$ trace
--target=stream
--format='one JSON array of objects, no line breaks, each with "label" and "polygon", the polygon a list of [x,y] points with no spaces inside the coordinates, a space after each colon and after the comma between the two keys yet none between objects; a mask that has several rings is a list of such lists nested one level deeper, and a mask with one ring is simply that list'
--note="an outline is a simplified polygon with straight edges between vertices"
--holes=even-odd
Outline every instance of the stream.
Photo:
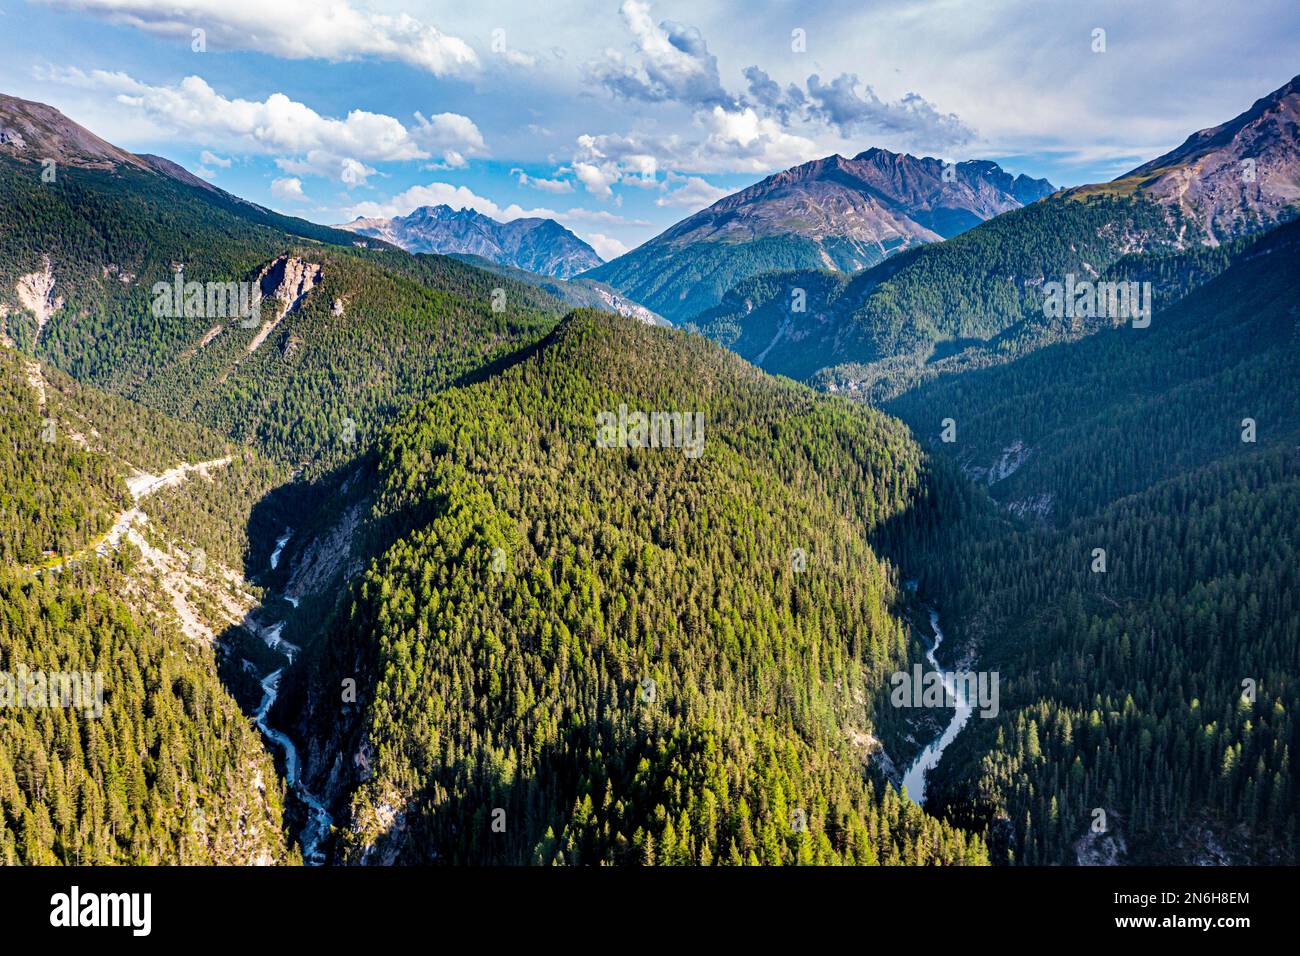
[{"label": "stream", "polygon": [[938,764],[944,752],[964,727],[973,712],[972,704],[967,697],[965,684],[960,687],[960,694],[951,673],[942,670],[936,658],[936,652],[943,640],[937,611],[930,609],[930,622],[935,634],[934,644],[927,652],[926,656],[932,667],[940,673],[943,686],[949,695],[958,699],[951,719],[938,738],[925,747],[904,775],[903,786],[910,799],[923,806],[925,798],[926,774]]},{"label": "stream", "polygon": [[[326,860],[320,845],[332,829],[333,819],[324,803],[307,789],[301,778],[299,757],[296,745],[286,733],[270,725],[269,716],[277,698],[284,669],[279,668],[266,675],[261,681],[263,696],[254,718],[261,731],[284,751],[287,782],[299,800],[307,807],[309,819],[300,836],[304,862],[310,865],[322,865]],[[282,653],[292,666],[297,647],[279,638],[285,622],[281,621],[262,631],[261,635],[269,647]],[[292,536],[292,529],[288,529],[276,542],[276,547],[270,558],[271,569],[275,570],[284,547]],[[298,601],[285,598],[296,608]]]},{"label": "stream", "polygon": [[285,754],[286,774],[289,785],[310,811],[310,818],[300,837],[305,863],[318,866],[324,862],[324,855],[319,848],[321,843],[332,827],[332,817],[322,802],[307,790],[301,781],[297,748],[288,736],[268,723],[269,713],[278,695],[279,685],[283,670],[277,669],[268,675],[261,683],[263,698],[254,719],[258,726],[268,737],[282,748]]}]

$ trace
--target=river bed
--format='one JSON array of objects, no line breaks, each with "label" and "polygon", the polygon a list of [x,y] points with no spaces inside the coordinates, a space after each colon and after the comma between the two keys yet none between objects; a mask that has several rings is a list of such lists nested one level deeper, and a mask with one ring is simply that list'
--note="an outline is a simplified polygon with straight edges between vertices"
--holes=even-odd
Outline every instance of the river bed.
[{"label": "river bed", "polygon": [[944,638],[937,611],[930,609],[930,622],[936,638],[926,656],[932,667],[940,673],[943,686],[950,697],[955,697],[957,701],[952,717],[939,737],[926,746],[903,776],[903,786],[908,796],[918,804],[924,805],[927,773],[937,766],[944,752],[968,722],[973,711],[972,703],[967,697],[965,684],[958,685],[951,672],[942,671],[935,655]]}]

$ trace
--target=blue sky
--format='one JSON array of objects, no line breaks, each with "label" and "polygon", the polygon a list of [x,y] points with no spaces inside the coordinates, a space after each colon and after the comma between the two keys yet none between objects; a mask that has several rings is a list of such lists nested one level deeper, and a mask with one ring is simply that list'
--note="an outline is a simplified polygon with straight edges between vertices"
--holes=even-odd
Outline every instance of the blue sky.
[{"label": "blue sky", "polygon": [[1250,3],[882,0],[878,2],[677,2],[673,0],[418,3],[378,0],[0,0],[0,91],[52,104],[120,147],[168,156],[240,196],[322,223],[406,213],[419,204],[446,202],[502,217],[553,215],[610,259],[722,196],[782,168],[836,152],[850,156],[872,146],[955,160],[983,157],[1063,186],[1108,179],[1180,143],[1191,132],[1229,119],[1300,71],[1300,5],[1291,0]]}]

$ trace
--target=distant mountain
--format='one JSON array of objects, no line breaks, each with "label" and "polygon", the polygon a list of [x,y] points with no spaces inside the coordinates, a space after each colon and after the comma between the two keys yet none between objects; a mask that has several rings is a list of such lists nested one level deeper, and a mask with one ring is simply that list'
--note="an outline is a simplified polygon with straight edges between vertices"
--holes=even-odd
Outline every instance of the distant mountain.
[{"label": "distant mountain", "polygon": [[[1097,332],[1114,324],[1102,316],[1065,320],[1045,314],[1043,285],[1072,275],[1085,280],[1150,281],[1157,311],[1224,269],[1236,243],[1295,215],[1300,203],[1300,153],[1297,79],[1292,81],[1228,123],[1192,135],[1182,147],[1112,182],[1070,189],[995,218],[948,241],[913,249],[854,276],[818,268],[769,273],[734,284],[720,303],[688,324],[766,369],[874,400],[884,400],[915,384],[941,374],[1012,360],[1044,345]],[[795,289],[803,289],[802,312],[793,306]]]},{"label": "distant mountain", "polygon": [[476,255],[495,263],[511,266],[543,275],[567,279],[600,265],[603,261],[590,246],[554,220],[542,218],[524,218],[502,223],[468,208],[457,210],[443,204],[418,208],[408,215],[391,218],[359,218],[338,228],[386,240],[411,252]]},{"label": "distant mountain", "polygon": [[938,160],[871,149],[849,159],[835,155],[786,170],[719,201],[683,221],[634,251],[592,271],[590,277],[606,282],[677,322],[714,306],[736,282],[769,270],[812,268],[853,271],[869,267],[902,250],[954,236],[990,218],[1051,194],[1055,189],[1048,181],[1010,175],[993,162],[971,161],[949,166]]}]

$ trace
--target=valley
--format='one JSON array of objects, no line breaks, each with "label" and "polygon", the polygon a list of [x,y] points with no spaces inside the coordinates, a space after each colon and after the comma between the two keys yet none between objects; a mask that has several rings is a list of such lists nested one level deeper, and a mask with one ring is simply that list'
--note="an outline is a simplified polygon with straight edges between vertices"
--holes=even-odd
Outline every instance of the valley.
[{"label": "valley", "polygon": [[[600,865],[1037,865],[1297,862],[1297,526],[1300,507],[1295,123],[1296,79],[1239,115],[1109,183],[1065,189],[980,159],[954,163],[880,149],[800,163],[722,198],[610,262],[554,219],[433,206],[326,227],[243,201],[157,156],[122,151],[43,104],[0,96],[0,171],[8,227],[0,238],[0,451],[9,480],[0,499],[0,670],[104,671],[109,692],[102,726],[50,708],[0,710],[0,861],[19,864]],[[918,713],[890,699],[894,678],[928,671],[957,702]],[[1117,314],[1104,296],[1076,312],[1074,290],[1112,281],[1151,290],[1150,312]],[[987,713],[957,682],[967,672],[1001,695]],[[234,288],[243,311],[209,307],[213,290]],[[1249,158],[1255,189],[1236,189],[1230,175]],[[62,164],[54,184],[40,179],[44,155]],[[671,423],[699,423],[686,443]]]}]

